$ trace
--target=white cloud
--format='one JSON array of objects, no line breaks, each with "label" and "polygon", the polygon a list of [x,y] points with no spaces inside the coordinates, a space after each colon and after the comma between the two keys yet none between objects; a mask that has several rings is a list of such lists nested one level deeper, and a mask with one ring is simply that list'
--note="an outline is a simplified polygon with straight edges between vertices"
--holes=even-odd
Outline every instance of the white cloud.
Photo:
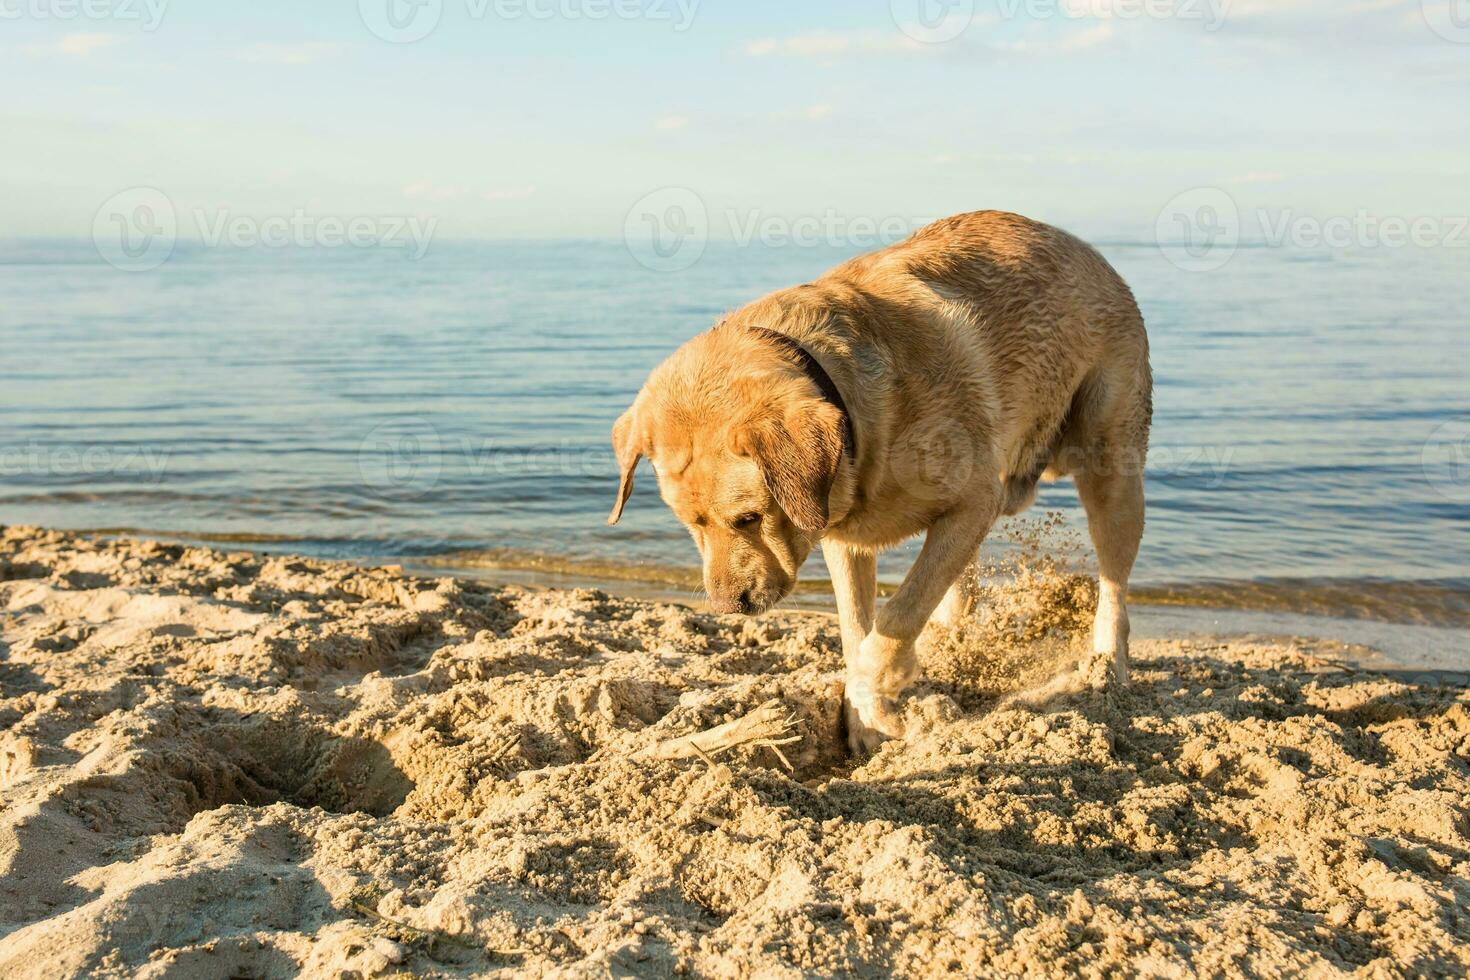
[{"label": "white cloud", "polygon": [[[1035,154],[1004,152],[948,152],[933,156],[931,163],[940,166],[963,165],[1030,164],[1038,163],[1038,158]],[[1059,156],[1052,154],[1047,157],[1048,162],[1065,162]]]},{"label": "white cloud", "polygon": [[655,122],[655,128],[659,130],[678,130],[687,127],[690,122],[690,118],[684,115],[672,114],[660,117]]},{"label": "white cloud", "polygon": [[427,178],[414,181],[403,187],[401,192],[404,197],[416,201],[438,203],[474,196],[488,202],[497,202],[527,199],[536,193],[536,185],[528,185],[489,189],[478,194],[463,185],[444,185]]},{"label": "white cloud", "polygon": [[1412,7],[1417,10],[1421,7],[1421,0],[1338,0],[1232,0],[1228,5],[1228,12],[1231,16],[1252,17],[1289,13],[1357,14]]},{"label": "white cloud", "polygon": [[1228,0],[1210,0],[1214,3],[1224,3],[1221,35],[1235,35],[1268,43],[1309,44],[1338,47],[1347,42],[1380,46],[1386,43],[1400,43],[1434,45],[1439,40],[1427,26],[1426,11],[1430,3],[1454,4],[1460,0]]},{"label": "white cloud", "polygon": [[1231,178],[1230,182],[1240,184],[1273,183],[1279,182],[1285,179],[1281,173],[1273,171],[1252,171],[1245,174]]},{"label": "white cloud", "polygon": [[1093,28],[1070,34],[1057,43],[1056,50],[1065,52],[1083,50],[1099,46],[1112,40],[1115,35],[1114,27],[1107,24],[1100,24]]},{"label": "white cloud", "polygon": [[1430,40],[1425,28],[1425,7],[1433,3],[1456,3],[1462,0],[1061,0],[1060,14],[1073,22],[1092,20],[1131,28],[1148,23],[1170,23],[1202,29],[1209,34],[1267,43],[1288,42],[1340,44],[1344,40],[1372,42]]},{"label": "white cloud", "polygon": [[465,192],[465,188],[459,187],[439,185],[428,179],[421,179],[405,186],[402,190],[403,196],[410,199],[438,202],[451,200],[461,196]]},{"label": "white cloud", "polygon": [[520,187],[505,188],[486,191],[481,195],[484,200],[493,202],[525,199],[534,195],[536,191],[535,185],[528,185]]},{"label": "white cloud", "polygon": [[296,65],[311,64],[334,57],[346,48],[346,44],[339,42],[318,42],[284,43],[263,42],[250,45],[237,51],[235,56],[239,60],[252,63],[266,63]]},{"label": "white cloud", "polygon": [[997,42],[994,46],[997,50],[1021,54],[1044,55],[1071,53],[1097,47],[1114,39],[1116,33],[1110,23],[1102,23],[1087,28],[1068,32],[1059,38],[1039,41],[1029,39],[1012,42]]},{"label": "white cloud", "polygon": [[921,51],[927,47],[908,37],[898,34],[887,34],[875,31],[843,33],[819,32],[783,38],[766,38],[747,43],[743,50],[748,57],[764,57],[774,55],[828,61],[854,54],[881,52]]},{"label": "white cloud", "polygon": [[123,36],[100,33],[74,33],[63,36],[57,43],[37,43],[24,46],[27,52],[34,55],[58,55],[76,57],[85,57],[96,51],[121,43]]},{"label": "white cloud", "polygon": [[784,109],[771,113],[772,119],[785,120],[817,121],[828,117],[833,113],[833,108],[830,104],[820,103],[792,109]]},{"label": "white cloud", "polygon": [[[999,23],[996,17],[977,17],[963,35],[948,43],[924,44],[904,34],[873,31],[841,33],[814,33],[781,38],[766,38],[747,43],[742,50],[746,56],[757,58],[777,56],[810,60],[829,65],[850,57],[880,55],[905,55],[939,57],[959,56],[996,59],[1008,56],[1047,56],[1076,52],[1100,46],[1115,40],[1115,31],[1110,22],[1088,23],[1081,16],[1072,16],[1053,21],[1062,25],[1061,30],[1050,32],[1046,36],[1026,37],[1014,40],[996,39],[992,27]],[[1079,3],[1095,3],[1099,0],[1070,0]]]}]

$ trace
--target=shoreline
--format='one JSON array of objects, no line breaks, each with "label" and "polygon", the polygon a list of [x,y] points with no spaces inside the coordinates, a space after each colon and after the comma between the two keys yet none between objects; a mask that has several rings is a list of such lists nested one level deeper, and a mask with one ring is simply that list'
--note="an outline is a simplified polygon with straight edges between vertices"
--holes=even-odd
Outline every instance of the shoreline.
[{"label": "shoreline", "polygon": [[[1135,640],[1159,640],[1173,637],[1305,639],[1343,642],[1345,661],[1365,669],[1441,678],[1450,683],[1470,683],[1470,630],[1247,608],[1147,601],[1130,598],[1129,605]],[[609,578],[508,567],[481,566],[452,569],[460,576],[490,583],[548,590],[594,588],[622,597],[674,604],[706,612],[709,607],[687,591],[675,591],[659,584],[624,578]],[[799,612],[836,616],[829,592],[799,592],[781,603],[772,613]],[[442,574],[451,567],[408,559],[382,567],[398,567],[407,572],[429,576]]]},{"label": "shoreline", "polygon": [[[1273,579],[1225,579],[1173,582],[1134,582],[1130,600],[1133,604],[1307,615],[1347,621],[1367,620],[1399,625],[1470,629],[1470,580],[1322,579]],[[667,595],[701,587],[696,568],[643,562],[620,563],[604,559],[510,549],[460,549],[431,554],[409,550],[352,554],[338,542],[330,550],[298,547],[330,539],[250,532],[191,532],[129,527],[60,527],[71,534],[162,540],[213,547],[239,545],[266,553],[283,553],[269,545],[323,560],[353,561],[365,565],[402,565],[449,572],[541,575],[567,583],[574,580],[629,583],[629,588],[662,588]],[[803,603],[830,603],[830,584],[820,574],[800,580],[794,598]],[[892,591],[898,583],[879,580],[880,597]]]},{"label": "shoreline", "polygon": [[[1380,593],[1369,603],[1343,602],[1350,589],[1344,582],[1314,587],[1311,583],[1223,582],[1134,587],[1129,602],[1136,637],[1162,639],[1172,635],[1249,637],[1262,636],[1335,640],[1364,648],[1352,660],[1368,668],[1440,673],[1451,678],[1470,675],[1470,593],[1438,585],[1362,582],[1358,587]],[[352,558],[312,555],[319,560],[344,560],[367,567],[399,567],[423,576],[453,575],[499,584],[555,589],[597,588],[616,595],[707,609],[699,598],[700,584],[697,571],[669,566],[621,564],[505,550],[431,555],[395,555]],[[81,535],[170,541],[209,547],[239,545],[259,554],[283,553],[251,546],[297,544],[301,539],[281,535],[181,533],[118,528],[67,531]],[[828,582],[803,578],[795,593],[780,604],[777,611],[835,612]],[[1394,597],[1408,590],[1435,600],[1431,608],[1416,615],[1391,615]],[[880,602],[897,584],[880,582]]]}]

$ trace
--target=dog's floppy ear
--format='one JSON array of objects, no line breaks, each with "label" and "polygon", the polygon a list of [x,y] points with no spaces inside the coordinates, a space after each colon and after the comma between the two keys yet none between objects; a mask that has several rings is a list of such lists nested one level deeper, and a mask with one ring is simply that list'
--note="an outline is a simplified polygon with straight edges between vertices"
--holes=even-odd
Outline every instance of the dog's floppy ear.
[{"label": "dog's floppy ear", "polygon": [[752,459],[760,468],[769,489],[789,519],[805,532],[816,533],[826,529],[829,518],[828,498],[837,473],[843,449],[842,413],[832,404],[812,399],[802,399],[758,413],[732,429],[732,449],[736,454]]},{"label": "dog's floppy ear", "polygon": [[645,450],[642,443],[642,434],[636,423],[637,402],[613,424],[612,441],[616,458],[620,469],[620,482],[616,503],[607,521],[610,526],[617,523],[632,492],[636,467]]}]

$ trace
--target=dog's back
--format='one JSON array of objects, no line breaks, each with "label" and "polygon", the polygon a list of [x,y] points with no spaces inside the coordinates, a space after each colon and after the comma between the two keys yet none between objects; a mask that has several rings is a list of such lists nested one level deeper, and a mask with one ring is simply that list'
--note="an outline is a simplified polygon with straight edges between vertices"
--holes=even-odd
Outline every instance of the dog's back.
[{"label": "dog's back", "polygon": [[[958,215],[932,223],[897,245],[841,265],[824,278],[846,282],[892,309],[919,311],[933,333],[922,346],[930,348],[936,364],[952,374],[971,368],[987,376],[987,412],[1010,496],[1004,510],[1014,513],[1030,503],[1037,478],[1070,473],[1081,454],[1144,450],[1151,411],[1151,382],[1144,322],[1130,289],[1095,249],[1062,230],[1011,213],[984,211]],[[908,337],[898,348],[912,352],[916,318],[909,314],[900,321]]]}]

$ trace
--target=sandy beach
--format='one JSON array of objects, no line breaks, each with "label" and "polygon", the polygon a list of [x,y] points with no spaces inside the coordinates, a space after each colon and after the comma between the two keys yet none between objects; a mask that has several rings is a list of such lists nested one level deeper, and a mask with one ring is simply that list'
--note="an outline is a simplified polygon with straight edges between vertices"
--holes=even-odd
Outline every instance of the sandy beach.
[{"label": "sandy beach", "polygon": [[[788,611],[750,621],[589,590],[531,590],[337,563],[6,527],[0,538],[0,974],[7,976],[434,976],[1161,975],[1462,976],[1470,964],[1470,695],[1464,688],[1349,668],[1331,643],[1281,640],[1167,640],[1138,643],[1129,689],[1095,688],[1064,673],[1076,659],[1074,594],[1026,582],[1017,603],[964,635],[927,638],[924,680],[907,699],[908,736],[865,761],[846,758],[836,727],[840,651],[830,616]],[[652,746],[736,720],[773,700],[800,740],[672,761],[648,758]]]}]

